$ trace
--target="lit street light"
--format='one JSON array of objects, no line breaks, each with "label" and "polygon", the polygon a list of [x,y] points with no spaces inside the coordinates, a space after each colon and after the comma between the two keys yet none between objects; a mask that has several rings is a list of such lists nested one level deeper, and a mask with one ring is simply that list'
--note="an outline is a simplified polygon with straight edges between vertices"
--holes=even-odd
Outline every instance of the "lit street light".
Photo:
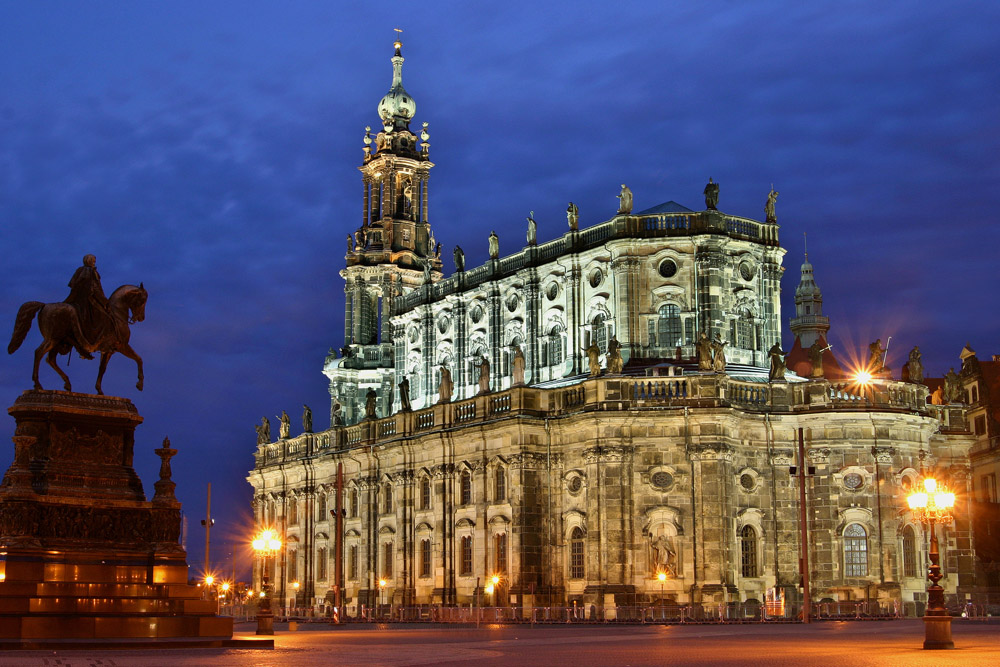
[{"label": "lit street light", "polygon": [[[380,607],[384,607],[384,590],[387,583],[385,579],[379,579],[378,582],[379,591],[378,606]],[[376,616],[380,616],[382,611],[378,610]]]},{"label": "lit street light", "polygon": [[256,631],[257,635],[273,635],[273,612],[270,598],[267,594],[268,590],[268,559],[274,556],[280,549],[282,545],[281,541],[273,530],[265,529],[253,539],[252,544],[254,551],[262,561],[262,579],[260,595],[260,605],[257,615],[258,626]]},{"label": "lit street light", "polygon": [[939,649],[954,648],[951,631],[951,618],[944,605],[944,590],[939,584],[942,575],[939,560],[938,544],[935,523],[949,524],[952,520],[951,510],[955,502],[955,494],[938,488],[937,480],[927,477],[924,481],[924,491],[911,493],[906,499],[915,519],[929,524],[930,537],[928,579],[932,582],[928,589],[928,601],[924,616],[925,628],[924,649]]}]

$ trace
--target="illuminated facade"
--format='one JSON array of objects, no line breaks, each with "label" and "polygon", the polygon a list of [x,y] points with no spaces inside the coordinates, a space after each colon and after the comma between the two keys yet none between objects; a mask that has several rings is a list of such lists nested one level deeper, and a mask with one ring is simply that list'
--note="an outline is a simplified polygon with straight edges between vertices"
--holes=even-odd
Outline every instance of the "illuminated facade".
[{"label": "illuminated facade", "polygon": [[[572,218],[565,234],[549,242],[528,244],[467,270],[456,252],[456,271],[446,278],[428,212],[429,134],[409,131],[416,105],[402,86],[402,56],[397,42],[391,90],[378,106],[384,130],[365,134],[362,225],[348,238],[345,270],[345,340],[341,356],[330,354],[323,368],[332,392],[331,429],[258,445],[252,474],[256,519],[285,533],[289,547],[274,569],[280,597],[290,599],[291,581],[301,582],[296,605],[329,607],[336,598],[338,581],[348,614],[378,600],[378,579],[386,580],[383,600],[405,606],[495,603],[519,608],[580,603],[611,617],[622,607],[660,600],[709,604],[798,596],[801,525],[798,508],[797,435],[802,428],[806,452],[809,544],[814,600],[863,600],[914,607],[924,598],[924,531],[901,509],[923,466],[943,472],[960,497],[943,560],[950,594],[972,591],[972,538],[968,520],[968,436],[961,406],[929,405],[925,385],[881,379],[864,388],[834,378],[768,380],[769,349],[781,339],[779,226],[710,209],[695,211],[671,202],[578,230]],[[829,329],[808,261],[804,266],[793,329],[805,347]],[[699,370],[696,345],[701,337],[726,343],[720,370]],[[586,349],[595,344],[604,370],[615,341],[621,345],[622,373],[590,375]],[[491,600],[483,600],[483,587],[495,573],[503,581]],[[524,355],[524,385],[514,383],[516,351]],[[441,393],[441,369],[448,369],[455,390]],[[408,381],[410,409],[405,409],[398,386]],[[479,382],[484,358],[491,368],[488,387]],[[340,528],[332,512],[343,507]]]}]

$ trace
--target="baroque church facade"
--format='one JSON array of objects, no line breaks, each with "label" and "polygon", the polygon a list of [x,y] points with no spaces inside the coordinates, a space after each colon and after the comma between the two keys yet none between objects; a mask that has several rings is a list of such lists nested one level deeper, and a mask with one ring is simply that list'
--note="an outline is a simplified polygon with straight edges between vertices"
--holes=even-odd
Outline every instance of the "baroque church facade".
[{"label": "baroque church facade", "polygon": [[[917,610],[924,599],[927,531],[904,510],[906,494],[926,469],[944,477],[960,497],[955,520],[942,539],[946,590],[960,600],[974,585],[968,501],[970,436],[960,404],[930,404],[924,384],[898,381],[881,368],[867,385],[852,384],[824,344],[829,325],[808,259],[803,265],[792,328],[800,358],[809,347],[819,351],[814,365],[784,364],[780,299],[783,255],[771,196],[764,222],[719,211],[717,185],[706,186],[706,209],[697,212],[672,202],[635,212],[625,185],[617,214],[599,224],[579,230],[576,206],[568,205],[566,234],[539,244],[530,216],[525,244],[504,256],[493,234],[487,263],[466,269],[460,247],[451,253],[456,270],[447,276],[429,216],[429,131],[411,129],[417,106],[402,84],[403,56],[396,42],[391,89],[377,107],[383,129],[364,135],[362,224],[346,240],[344,346],[323,363],[331,394],[331,428],[259,439],[249,481],[254,488],[254,519],[283,533],[286,547],[271,566],[279,601],[324,610],[336,604],[350,615],[379,602],[404,606],[489,604],[517,608],[584,604],[611,618],[620,607],[653,603],[709,604],[801,598],[799,554],[806,539],[813,600],[865,600]],[[804,531],[798,498],[804,484],[808,512]],[[502,583],[486,597],[484,585],[496,575]]]}]

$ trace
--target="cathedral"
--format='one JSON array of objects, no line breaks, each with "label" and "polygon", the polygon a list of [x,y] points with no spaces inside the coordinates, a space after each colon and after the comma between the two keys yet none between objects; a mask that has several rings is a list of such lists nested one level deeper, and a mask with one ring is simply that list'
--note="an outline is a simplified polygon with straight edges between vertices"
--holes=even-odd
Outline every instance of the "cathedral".
[{"label": "cathedral", "polygon": [[467,268],[461,247],[449,253],[454,270],[447,276],[441,250],[448,222],[433,230],[429,216],[430,138],[427,122],[413,129],[417,104],[403,86],[403,57],[396,41],[390,90],[378,103],[380,130],[365,129],[361,170],[363,215],[346,246],[344,341],[323,364],[331,395],[330,429],[316,432],[304,417],[302,434],[293,435],[286,417],[276,441],[261,427],[249,482],[254,488],[254,520],[284,534],[285,549],[269,566],[280,605],[355,615],[377,603],[400,607],[498,605],[526,615],[535,607],[584,605],[602,618],[617,618],[620,609],[651,604],[710,605],[803,599],[800,557],[805,551],[813,602],[859,601],[919,614],[926,599],[927,529],[907,512],[905,496],[926,471],[947,483],[958,496],[954,523],[941,529],[943,583],[951,602],[964,601],[974,588],[973,539],[969,512],[969,450],[973,442],[962,404],[931,400],[914,366],[904,382],[882,365],[875,342],[868,369],[843,369],[825,341],[830,325],[808,256],[802,266],[790,328],[795,345],[782,351],[781,282],[784,269],[773,189],[761,221],[718,210],[718,184],[708,182],[703,211],[671,202],[634,212],[631,191],[622,184],[617,213],[602,223],[580,230],[576,205],[569,203],[564,235],[539,244],[531,215],[524,236],[502,251],[499,237],[491,232],[488,262]]}]

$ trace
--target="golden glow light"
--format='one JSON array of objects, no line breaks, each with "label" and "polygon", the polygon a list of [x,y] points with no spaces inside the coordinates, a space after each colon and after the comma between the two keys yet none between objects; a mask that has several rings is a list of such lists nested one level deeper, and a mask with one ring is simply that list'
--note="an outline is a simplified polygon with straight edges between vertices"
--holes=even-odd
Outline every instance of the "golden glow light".
[{"label": "golden glow light", "polygon": [[208,574],[205,578],[205,584],[209,586],[211,586],[214,582],[214,576]]},{"label": "golden glow light", "polygon": [[383,588],[385,587],[387,583],[385,579],[379,579],[378,584],[379,588]]},{"label": "golden glow light", "polygon": [[265,529],[253,538],[252,543],[253,550],[266,556],[266,552],[275,552],[281,549],[282,543],[273,529]]},{"label": "golden glow light", "polygon": [[296,582],[293,582],[293,589],[294,587],[297,591],[299,589],[300,585],[298,581],[294,581]]},{"label": "golden glow light", "polygon": [[657,574],[657,578],[662,584],[667,578],[667,576],[665,572],[660,572]]},{"label": "golden glow light", "polygon": [[870,383],[872,379],[872,375],[869,371],[865,370],[861,370],[856,372],[854,378],[857,383],[862,384],[866,384]]},{"label": "golden glow light", "polygon": [[918,491],[907,495],[907,503],[917,519],[923,521],[950,521],[951,517],[949,510],[955,505],[955,494],[940,486],[934,478],[924,478],[924,491]]},{"label": "golden glow light", "polygon": [[494,586],[498,585],[500,581],[500,577],[496,575],[494,575],[491,580]]},{"label": "golden glow light", "polygon": [[489,595],[492,595],[494,591],[494,586],[490,584],[486,586],[485,585],[484,592]]},{"label": "golden glow light", "polygon": [[229,590],[230,589],[230,585],[228,582],[224,582],[222,585],[222,589],[224,592]]}]

